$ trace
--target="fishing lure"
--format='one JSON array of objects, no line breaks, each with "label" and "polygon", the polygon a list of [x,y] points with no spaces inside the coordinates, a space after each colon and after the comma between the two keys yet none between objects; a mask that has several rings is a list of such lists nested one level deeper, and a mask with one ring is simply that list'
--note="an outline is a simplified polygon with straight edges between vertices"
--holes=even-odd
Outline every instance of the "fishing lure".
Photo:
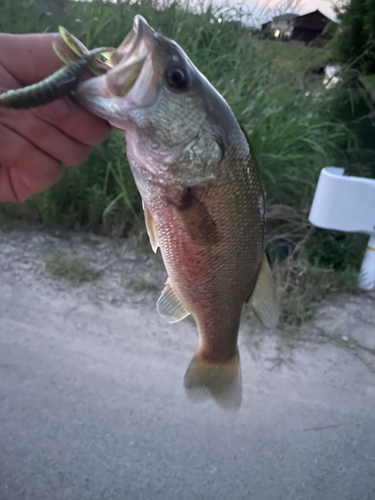
[{"label": "fishing lure", "polygon": [[64,28],[60,27],[59,31],[64,41],[73,52],[80,57],[78,60],[72,61],[61,46],[54,43],[53,47],[57,55],[66,65],[42,81],[23,88],[10,90],[0,95],[0,107],[16,110],[29,109],[45,105],[50,103],[66,95],[72,95],[76,90],[85,71],[89,70],[96,75],[101,74],[111,68],[110,61],[112,55],[117,50],[113,48],[99,48],[88,51],[86,47],[80,42]]}]

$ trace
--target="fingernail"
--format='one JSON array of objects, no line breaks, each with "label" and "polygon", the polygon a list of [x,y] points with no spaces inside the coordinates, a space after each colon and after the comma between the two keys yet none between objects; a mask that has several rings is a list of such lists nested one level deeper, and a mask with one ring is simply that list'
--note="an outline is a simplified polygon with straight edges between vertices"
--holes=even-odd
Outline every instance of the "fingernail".
[{"label": "fingernail", "polygon": [[56,101],[43,107],[39,111],[40,115],[47,119],[55,121],[59,120],[63,118],[67,115],[69,111],[69,107],[67,103],[62,99]]}]

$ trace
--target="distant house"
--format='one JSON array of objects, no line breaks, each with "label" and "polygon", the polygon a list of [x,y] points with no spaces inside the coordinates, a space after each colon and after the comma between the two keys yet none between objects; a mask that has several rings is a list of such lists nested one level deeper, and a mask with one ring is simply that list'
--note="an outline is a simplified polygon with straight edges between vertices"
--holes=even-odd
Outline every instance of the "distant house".
[{"label": "distant house", "polygon": [[262,25],[262,30],[266,30],[270,32],[276,38],[281,38],[279,39],[285,38],[289,39],[291,35],[293,28],[293,21],[299,17],[298,14],[291,13],[287,13],[282,15],[276,16],[270,21]]},{"label": "distant house", "polygon": [[270,21],[262,25],[262,30],[267,32],[276,39],[288,40],[298,45],[315,46],[324,46],[327,42],[329,38],[324,32],[327,25],[333,22],[318,10],[301,16],[291,13],[276,16]]}]

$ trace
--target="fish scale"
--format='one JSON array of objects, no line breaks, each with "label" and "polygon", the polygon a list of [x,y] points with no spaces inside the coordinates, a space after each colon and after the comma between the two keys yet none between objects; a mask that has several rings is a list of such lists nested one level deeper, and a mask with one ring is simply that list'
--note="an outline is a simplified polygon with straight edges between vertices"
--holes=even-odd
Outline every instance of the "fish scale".
[{"label": "fish scale", "polygon": [[[165,200],[168,193],[168,188],[152,182],[146,187],[138,185],[141,194],[152,214],[164,262],[169,276],[183,305],[195,318],[199,327],[203,345],[207,346],[204,355],[213,360],[229,359],[233,357],[237,342],[239,318],[242,306],[249,297],[255,284],[263,256],[263,222],[258,203],[259,197],[263,196],[261,184],[256,173],[251,173],[256,167],[255,163],[250,169],[248,159],[233,159],[229,153],[221,165],[222,173],[218,176],[217,180],[208,187],[198,187],[197,197],[204,204],[218,227],[221,240],[218,244],[211,247],[203,247],[193,243],[186,232],[183,224]],[[228,349],[216,349],[216,344],[223,345],[223,339],[228,339]],[[222,314],[223,307],[229,311]]]},{"label": "fish scale", "polygon": [[81,83],[76,96],[77,100],[90,111],[107,120],[114,126],[125,131],[128,160],[144,206],[146,226],[154,252],[159,247],[169,277],[157,303],[158,313],[173,324],[190,314],[195,318],[200,334],[199,348],[187,369],[184,380],[187,395],[192,401],[201,402],[211,397],[221,408],[237,411],[242,402],[242,384],[237,341],[242,307],[248,300],[259,319],[268,327],[275,326],[279,318],[271,272],[264,254],[264,195],[258,167],[251,147],[234,114],[221,96],[193,64],[177,44],[155,32],[141,16],[136,16],[131,32],[117,50],[118,64],[105,75]]}]

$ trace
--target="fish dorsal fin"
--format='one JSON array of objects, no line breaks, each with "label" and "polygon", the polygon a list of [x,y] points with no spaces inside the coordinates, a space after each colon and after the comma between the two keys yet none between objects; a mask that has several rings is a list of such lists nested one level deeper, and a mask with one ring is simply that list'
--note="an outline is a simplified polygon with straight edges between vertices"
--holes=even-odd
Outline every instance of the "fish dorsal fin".
[{"label": "fish dorsal fin", "polygon": [[163,290],[157,302],[157,310],[160,316],[167,320],[170,323],[174,323],[180,321],[190,314],[187,310],[181,303],[177,296],[173,290],[168,277],[168,279]]},{"label": "fish dorsal fin", "polygon": [[216,244],[219,240],[219,234],[217,226],[209,213],[205,205],[196,198],[190,189],[186,189],[181,199],[177,202],[170,202],[175,206],[177,213],[184,225],[185,230],[189,235],[192,241],[198,245],[203,246],[208,246]]},{"label": "fish dorsal fin", "polygon": [[264,256],[263,259],[255,288],[250,298],[249,303],[255,314],[266,328],[271,328],[277,325],[279,318],[279,313],[272,274],[266,256]]},{"label": "fish dorsal fin", "polygon": [[152,216],[147,207],[147,206],[143,205],[144,211],[146,228],[150,241],[151,246],[153,251],[156,253],[157,250],[159,246],[158,240]]}]

